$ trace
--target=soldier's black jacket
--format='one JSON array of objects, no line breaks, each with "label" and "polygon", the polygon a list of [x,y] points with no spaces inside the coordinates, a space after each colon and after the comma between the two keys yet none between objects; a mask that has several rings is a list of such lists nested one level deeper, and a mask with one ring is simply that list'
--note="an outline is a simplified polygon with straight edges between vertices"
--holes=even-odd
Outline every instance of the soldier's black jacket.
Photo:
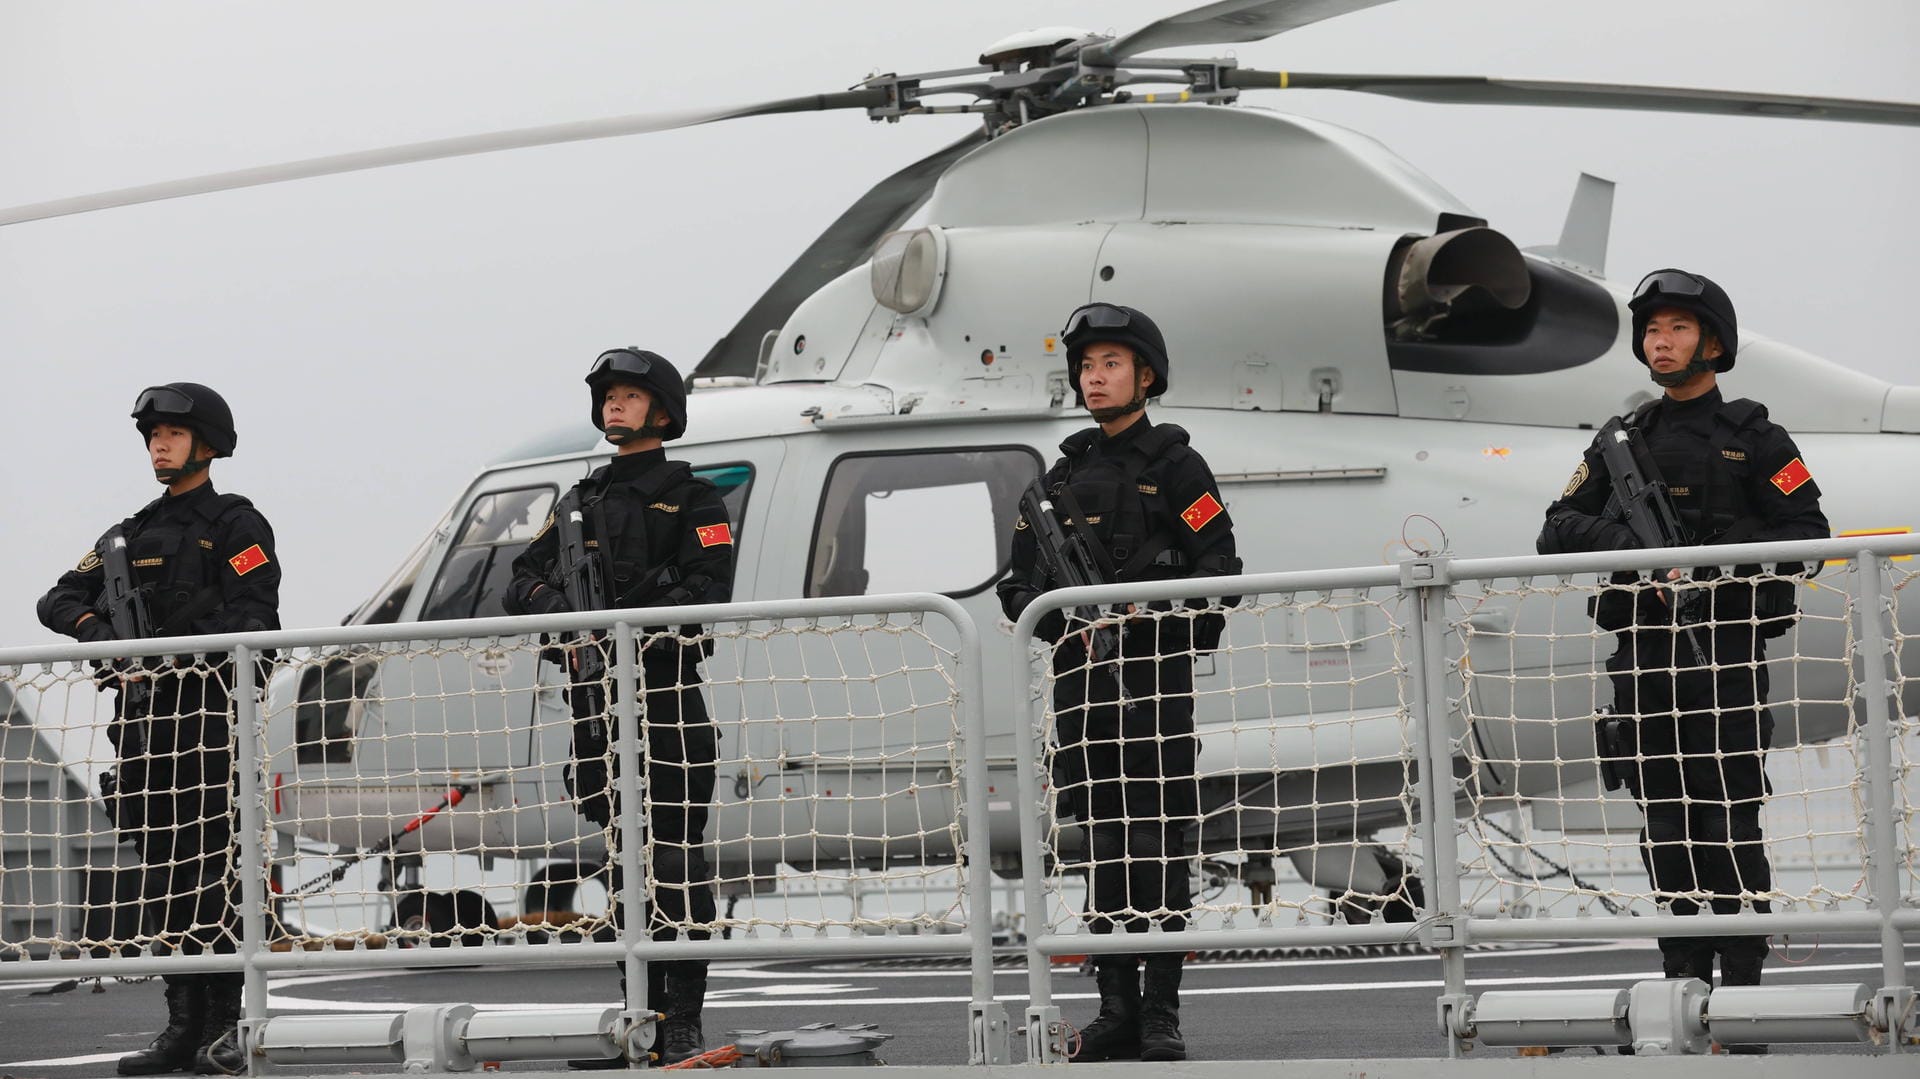
[{"label": "soldier's black jacket", "polygon": [[[1746,399],[1726,401],[1717,387],[1687,402],[1665,397],[1635,414],[1644,443],[1662,474],[1682,525],[1700,545],[1826,538],[1830,529],[1819,504],[1819,488],[1789,433],[1769,419],[1765,407]],[[1559,498],[1550,505],[1536,546],[1542,554],[1635,548],[1640,544],[1609,505],[1613,487],[1596,436]],[[1741,590],[1715,589],[1715,619],[1746,616],[1744,611],[1728,610],[1728,602],[1743,597]],[[1642,594],[1643,603],[1657,598],[1650,590]]]},{"label": "soldier's black jacket", "polygon": [[[1144,417],[1110,438],[1098,426],[1077,432],[1061,443],[1063,454],[1042,481],[1052,498],[1061,486],[1070,488],[1095,538],[1111,556],[1116,581],[1131,582],[1232,574],[1240,572],[1231,520],[1212,472],[1200,454],[1189,446],[1189,435],[1181,426],[1154,423]],[[1023,518],[1016,523],[1011,549],[1011,572],[996,588],[1006,615],[1014,620],[1037,595],[1057,586],[1040,568],[1034,535]],[[1036,625],[1036,634],[1047,639],[1057,638],[1064,627],[1063,619],[1053,615]],[[1073,527],[1058,500],[1054,506],[1064,528]]]},{"label": "soldier's black jacket", "polygon": [[[1830,530],[1819,504],[1820,491],[1790,434],[1769,419],[1765,407],[1748,400],[1725,401],[1717,387],[1687,402],[1664,397],[1639,415],[1643,440],[1663,475],[1681,522],[1702,545],[1825,538]],[[1639,546],[1630,529],[1606,511],[1612,488],[1596,436],[1559,499],[1550,504],[1537,546],[1541,553],[1625,549]]]},{"label": "soldier's black jacket", "polygon": [[[146,592],[155,637],[279,629],[278,590],[282,576],[270,525],[245,497],[218,494],[208,482],[182,495],[164,495],[121,523],[136,587]],[[91,612],[110,630],[104,596],[103,539],[38,602],[41,623],[56,632],[79,638],[78,622]]]},{"label": "soldier's black jacket", "polygon": [[[731,596],[735,544],[725,506],[712,483],[694,476],[688,464],[667,459],[663,448],[617,456],[576,485],[581,500],[584,536],[590,553],[599,559],[608,592],[605,609],[728,602]],[[555,577],[558,538],[551,518],[513,563],[514,575],[503,603],[508,612],[518,614],[546,609],[534,595],[545,588],[561,594],[565,585]],[[644,660],[651,662],[672,658],[666,650],[649,641]],[[699,649],[683,649],[682,662],[697,663],[701,657]],[[688,636],[699,633],[698,626],[683,628]]]}]

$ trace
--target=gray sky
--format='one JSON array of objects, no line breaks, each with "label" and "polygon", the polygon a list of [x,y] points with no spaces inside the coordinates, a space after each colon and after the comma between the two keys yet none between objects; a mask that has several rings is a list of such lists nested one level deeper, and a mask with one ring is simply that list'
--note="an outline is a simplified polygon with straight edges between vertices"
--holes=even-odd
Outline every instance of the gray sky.
[{"label": "gray sky", "polygon": [[[0,360],[7,378],[0,443],[0,642],[47,640],[31,604],[104,528],[159,493],[126,413],[139,387],[180,378],[215,385],[238,412],[240,452],[215,470],[220,487],[250,495],[276,525],[284,570],[283,619],[290,627],[334,623],[380,582],[482,463],[540,431],[580,420],[580,373],[602,347],[637,342],[690,365],[833,216],[875,180],[964,132],[965,117],[873,126],[854,113],[749,120],[681,132],[434,163],[118,210],[0,229]],[[873,71],[959,67],[1007,32],[1054,23],[1124,31],[1184,6],[1171,2],[737,3],[143,4],[0,0],[0,206],[312,155],[490,129],[841,89]],[[1730,289],[1745,325],[1891,381],[1917,382],[1904,332],[1920,275],[1906,246],[1920,231],[1911,183],[1920,170],[1920,130],[1879,126],[1432,105],[1298,91],[1250,99],[1357,128],[1382,140],[1524,245],[1551,242],[1580,169],[1619,181],[1609,268],[1620,278],[1672,263],[1709,272]],[[1907,0],[1844,0],[1822,5],[1772,0],[1405,0],[1234,51],[1247,66],[1337,71],[1484,74],[1680,85],[1920,101],[1920,7]]]}]

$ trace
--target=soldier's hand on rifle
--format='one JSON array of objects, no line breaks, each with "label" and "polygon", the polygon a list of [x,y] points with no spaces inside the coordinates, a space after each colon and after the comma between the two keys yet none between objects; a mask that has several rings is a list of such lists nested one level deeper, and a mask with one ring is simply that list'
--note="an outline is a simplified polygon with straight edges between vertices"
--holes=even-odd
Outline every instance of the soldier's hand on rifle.
[{"label": "soldier's hand on rifle", "polygon": [[90,615],[83,618],[77,623],[74,634],[81,643],[97,643],[117,639],[110,625],[103,619],[97,616]]},{"label": "soldier's hand on rifle", "polygon": [[531,614],[549,614],[570,612],[571,608],[561,590],[548,585],[541,585],[528,597],[527,606]]}]

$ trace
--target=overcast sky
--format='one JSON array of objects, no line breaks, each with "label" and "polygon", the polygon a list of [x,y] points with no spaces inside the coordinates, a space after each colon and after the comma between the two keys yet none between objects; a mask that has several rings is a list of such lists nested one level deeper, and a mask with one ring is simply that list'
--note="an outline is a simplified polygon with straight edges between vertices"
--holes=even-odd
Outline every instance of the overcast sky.
[{"label": "overcast sky", "polygon": [[[0,361],[7,379],[0,442],[0,642],[45,641],[31,604],[104,528],[158,494],[126,412],[141,386],[181,379],[213,384],[238,412],[240,452],[215,470],[220,488],[250,495],[276,525],[284,568],[283,621],[291,627],[334,623],[380,582],[482,464],[534,434],[579,420],[582,371],[602,347],[637,342],[690,365],[821,228],[874,180],[960,135],[972,121],[951,116],[880,126],[847,113],[749,120],[674,133],[469,158],[0,228]],[[0,1],[0,206],[389,143],[526,125],[842,89],[874,70],[927,70],[971,64],[983,46],[1017,29],[1058,23],[1123,32],[1183,6],[1175,2],[774,3],[111,3]],[[1620,278],[1672,263],[1709,272],[1731,290],[1744,325],[1893,381],[1913,382],[1910,314],[1920,283],[1913,253],[1920,130],[1880,126],[1429,105],[1299,91],[1251,98],[1376,135],[1523,245],[1552,242],[1579,170],[1619,181],[1609,270]],[[1920,101],[1920,6],[1907,1],[1404,0],[1236,50],[1245,65],[1309,70],[1512,75]]]}]

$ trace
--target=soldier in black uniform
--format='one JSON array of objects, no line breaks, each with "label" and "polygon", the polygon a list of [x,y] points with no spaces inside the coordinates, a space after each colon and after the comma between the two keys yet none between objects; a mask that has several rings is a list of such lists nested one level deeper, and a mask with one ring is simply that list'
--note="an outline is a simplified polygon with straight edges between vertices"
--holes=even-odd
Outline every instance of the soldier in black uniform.
[{"label": "soldier in black uniform", "polygon": [[[1117,657],[1090,664],[1086,638],[1057,612],[1039,621],[1035,633],[1054,644],[1056,739],[1052,775],[1062,809],[1088,823],[1091,879],[1087,922],[1094,933],[1143,932],[1156,920],[1166,931],[1184,930],[1191,902],[1186,840],[1198,819],[1197,748],[1193,719],[1193,660],[1197,651],[1217,647],[1225,616],[1158,605],[1123,625]],[[1109,581],[1144,581],[1239,573],[1231,520],[1210,470],[1181,427],[1150,422],[1144,404],[1169,388],[1168,359],[1162,333],[1145,314],[1130,308],[1097,302],[1074,311],[1062,336],[1075,395],[1100,425],[1072,435],[1043,482],[1064,528],[1086,527]],[[1082,1029],[1076,1060],[1182,1060],[1186,1054],[1177,1021],[1183,950],[1146,955],[1143,993],[1140,955],[1109,955],[1095,959],[1101,1003],[1097,1018]],[[1013,534],[1010,575],[997,586],[1003,609],[1013,619],[1039,594],[1057,586],[1039,565],[1033,533],[1022,519]]]},{"label": "soldier in black uniform", "polygon": [[[182,382],[149,388],[139,395],[132,416],[148,447],[151,467],[167,493],[112,529],[41,599],[37,613],[47,628],[89,643],[118,639],[107,608],[102,554],[114,538],[123,539],[137,590],[144,593],[154,638],[277,629],[280,570],[270,525],[245,497],[215,492],[209,465],[233,452],[237,440],[230,408],[218,394],[200,384]],[[230,786],[233,774],[230,698],[234,669],[226,656],[208,656],[206,664],[177,667],[149,657],[138,675],[152,690],[146,706],[133,713],[125,687],[109,733],[119,761],[102,785],[120,837],[139,852],[144,930],[157,938],[156,949],[188,954],[236,951],[234,827]],[[243,974],[164,975],[169,1022],[148,1049],[119,1059],[121,1075],[151,1075],[190,1068],[204,1074],[227,1073],[245,1067],[234,1033],[240,1013]]]},{"label": "soldier in black uniform", "polygon": [[[618,449],[614,458],[577,485],[588,552],[599,559],[608,609],[722,603],[731,597],[734,543],[726,507],[714,485],[693,475],[687,463],[668,460],[661,444],[685,433],[686,387],[673,365],[653,352],[627,348],[605,352],[588,373],[592,421]],[[644,820],[650,857],[647,876],[653,892],[649,922],[654,940],[675,939],[677,927],[688,927],[689,939],[706,940],[715,916],[711,874],[702,851],[714,788],[717,734],[700,693],[705,648],[694,640],[701,627],[688,624],[675,636],[665,627],[648,627],[641,638],[642,750],[646,762]],[[648,964],[648,1007],[665,1015],[658,1042],[662,1063],[676,1063],[703,1052],[701,1017],[707,979],[706,960],[681,960]],[[608,829],[611,851],[617,805],[612,791],[614,715],[580,716],[577,707],[570,786],[584,816]],[[554,613],[571,609],[556,574],[559,548],[551,519],[516,560],[505,606],[510,613]],[[578,1067],[624,1067],[624,1061],[575,1062]]]},{"label": "soldier in black uniform", "polygon": [[[1699,588],[1677,593],[1660,585],[1681,575],[1673,569],[1649,587],[1635,574],[1621,574],[1595,603],[1595,620],[1620,637],[1609,663],[1622,742],[1602,750],[1620,768],[1646,816],[1641,849],[1656,894],[1678,914],[1695,914],[1702,905],[1686,893],[1708,892],[1714,912],[1738,912],[1744,894],[1767,892],[1772,884],[1760,827],[1760,808],[1767,789],[1763,760],[1772,732],[1764,642],[1787,631],[1794,614],[1794,586],[1779,578],[1750,582],[1762,567],[1742,566],[1698,601],[1705,620],[1690,634],[1703,656],[1675,632],[1674,602]],[[1734,308],[1724,290],[1706,277],[1668,268],[1646,276],[1631,301],[1634,351],[1665,395],[1630,416],[1665,481],[1681,523],[1698,544],[1824,539],[1829,533],[1816,484],[1792,438],[1753,400],[1724,400],[1716,376],[1733,369],[1738,342]],[[1595,440],[1559,498],[1549,508],[1537,548],[1543,553],[1624,549],[1640,546],[1609,502],[1612,484]],[[1662,939],[1663,965],[1668,977],[1699,977],[1711,983],[1714,953],[1719,952],[1723,985],[1758,985],[1768,945],[1765,936]]]}]

